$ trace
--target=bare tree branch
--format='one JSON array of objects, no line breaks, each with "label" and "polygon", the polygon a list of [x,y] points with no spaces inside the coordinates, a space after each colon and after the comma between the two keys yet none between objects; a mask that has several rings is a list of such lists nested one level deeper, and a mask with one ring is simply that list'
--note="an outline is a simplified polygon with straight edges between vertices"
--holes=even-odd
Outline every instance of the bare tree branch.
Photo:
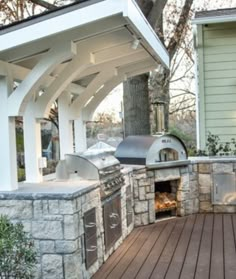
[{"label": "bare tree branch", "polygon": [[[195,94],[194,93],[189,91],[190,92],[186,92],[176,95],[175,95],[171,97],[172,99],[182,97],[180,96],[191,95],[195,97]],[[190,100],[192,100],[191,98]]]},{"label": "bare tree branch", "polygon": [[57,6],[49,3],[47,1],[41,0],[28,0],[32,3],[38,5],[46,9],[51,10],[57,8]]},{"label": "bare tree branch", "polygon": [[172,59],[176,51],[185,32],[184,33],[185,26],[186,28],[186,23],[189,17],[193,0],[185,0],[185,3],[183,7],[180,15],[179,20],[177,24],[173,35],[170,40],[169,44],[167,48],[170,56],[170,59]]}]

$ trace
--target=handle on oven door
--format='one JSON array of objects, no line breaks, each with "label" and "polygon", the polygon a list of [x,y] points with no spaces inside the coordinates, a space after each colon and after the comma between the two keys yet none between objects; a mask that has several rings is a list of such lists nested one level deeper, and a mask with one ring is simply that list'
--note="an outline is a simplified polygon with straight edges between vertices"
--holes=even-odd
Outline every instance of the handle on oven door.
[{"label": "handle on oven door", "polygon": [[96,226],[96,223],[92,222],[89,223],[84,226],[87,228],[91,228]]},{"label": "handle on oven door", "polygon": [[90,248],[85,250],[88,252],[93,252],[97,250],[97,246],[90,246]]}]

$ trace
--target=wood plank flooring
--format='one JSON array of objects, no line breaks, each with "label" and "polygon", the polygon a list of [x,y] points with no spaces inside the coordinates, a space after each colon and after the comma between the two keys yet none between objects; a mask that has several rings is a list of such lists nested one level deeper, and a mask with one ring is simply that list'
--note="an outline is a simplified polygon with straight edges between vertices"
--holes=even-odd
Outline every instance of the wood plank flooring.
[{"label": "wood plank flooring", "polygon": [[93,279],[134,279],[142,279],[236,279],[236,214],[198,214],[182,218],[176,218],[158,222],[152,225],[136,228],[98,271],[93,277]]}]

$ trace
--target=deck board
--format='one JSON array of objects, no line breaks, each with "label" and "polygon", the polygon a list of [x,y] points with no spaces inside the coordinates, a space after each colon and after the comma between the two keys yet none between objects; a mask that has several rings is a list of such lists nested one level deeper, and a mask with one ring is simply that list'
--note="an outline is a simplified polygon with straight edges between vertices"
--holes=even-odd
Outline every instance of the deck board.
[{"label": "deck board", "polygon": [[120,277],[126,270],[134,258],[138,253],[154,228],[155,227],[148,227],[144,229],[143,230],[140,235],[130,248],[125,254],[119,262],[119,265],[115,266],[115,267],[112,271],[107,277],[107,279],[112,279]]},{"label": "deck board", "polygon": [[224,249],[225,275],[225,279],[235,279],[236,277],[236,259],[235,240],[235,235],[234,235],[236,227],[236,216],[226,215],[224,217]]},{"label": "deck board", "polygon": [[153,248],[153,249],[147,258],[144,264],[140,270],[136,277],[138,279],[148,278],[150,277],[155,266],[160,257],[162,252],[165,247],[165,246],[169,239],[169,237],[171,233],[175,226],[176,222],[177,221],[172,221],[171,223],[170,221],[162,232],[161,235],[156,243]]},{"label": "deck board", "polygon": [[215,216],[214,221],[212,239],[212,247],[211,264],[210,275],[210,279],[220,279],[224,278],[224,263],[223,244],[223,224],[222,215],[220,214]]},{"label": "deck board", "polygon": [[193,215],[189,217],[188,218],[181,236],[171,262],[165,278],[170,279],[179,278],[181,273],[186,254],[193,228],[196,216],[194,215]]},{"label": "deck board", "polygon": [[151,279],[155,279],[154,278],[158,279],[162,279],[164,278],[167,271],[174,252],[177,245],[186,221],[187,220],[181,219],[176,225],[170,236],[169,240],[166,245],[160,258],[155,268],[152,273]]},{"label": "deck board", "polygon": [[176,218],[158,222],[152,225],[138,228],[133,231],[124,242],[111,256],[93,277],[93,279],[147,279],[145,278],[156,279],[236,279],[236,214],[197,214],[182,218]]},{"label": "deck board", "polygon": [[162,222],[150,235],[150,236],[145,243],[142,248],[129,266],[125,272],[122,277],[122,279],[130,279],[135,278],[137,274],[142,266],[144,262],[150,253],[150,252],[158,239],[160,235],[164,229],[166,225],[166,223]]},{"label": "deck board", "polygon": [[207,279],[209,278],[210,268],[211,250],[212,238],[213,218],[214,219],[212,214],[208,214],[210,215],[206,215],[205,220],[202,236],[200,248],[196,270],[195,278],[198,279]]},{"label": "deck board", "polygon": [[195,275],[195,271],[197,263],[199,250],[201,239],[204,221],[204,215],[197,215],[193,230],[192,236],[191,237],[189,246],[187,252],[186,257],[181,274],[180,279],[193,279]]}]

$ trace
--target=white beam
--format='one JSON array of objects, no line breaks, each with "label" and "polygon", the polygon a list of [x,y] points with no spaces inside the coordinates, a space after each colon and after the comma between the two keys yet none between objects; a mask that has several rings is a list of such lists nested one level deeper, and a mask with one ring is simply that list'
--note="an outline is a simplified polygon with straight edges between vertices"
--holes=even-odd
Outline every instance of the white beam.
[{"label": "white beam", "polygon": [[74,126],[75,144],[75,152],[84,152],[87,148],[86,131],[86,123],[83,119],[83,117],[82,112],[80,116],[80,117],[74,121]]},{"label": "white beam", "polygon": [[75,99],[71,106],[72,114],[73,115],[79,115],[81,111],[81,110],[89,99],[95,95],[96,91],[99,90],[100,87],[104,85],[105,82],[109,80],[113,75],[114,77],[114,68],[107,68],[107,69],[99,73],[90,83],[82,94]]},{"label": "white beam", "polygon": [[79,79],[80,79],[85,77],[99,72],[102,70],[106,69],[107,67],[111,67],[115,68],[130,64],[150,58],[150,56],[145,51],[137,49],[134,53],[129,54],[119,58],[116,58],[114,54],[113,58],[109,61],[104,61],[100,63],[94,65],[83,72],[76,78]]},{"label": "white beam", "polygon": [[0,106],[1,132],[0,141],[0,148],[1,152],[0,161],[0,191],[10,191],[14,190],[18,188],[17,175],[16,141],[15,126],[15,117],[8,117],[8,109],[7,102],[8,96],[12,90],[13,86],[13,82],[9,75],[8,79],[7,77],[0,76],[0,99],[1,97]]},{"label": "white beam", "polygon": [[51,84],[46,90],[44,94],[40,97],[38,99],[36,103],[36,108],[35,115],[38,117],[43,117],[49,113],[51,105],[69,85],[77,75],[87,69],[90,64],[90,62],[89,55],[84,55],[83,57],[77,56],[70,62],[68,64],[63,70],[58,77]]},{"label": "white beam", "polygon": [[14,92],[10,95],[9,100],[9,110],[8,114],[11,116],[23,115],[25,109],[28,102],[31,98],[33,93],[36,91],[43,81],[52,71],[57,65],[61,63],[65,60],[71,58],[75,53],[74,44],[68,41],[66,46],[64,45],[57,46],[44,55],[42,59],[38,63],[31,71],[28,75],[21,83]]},{"label": "white beam", "polygon": [[[25,160],[26,182],[34,183],[41,182],[42,182],[43,178],[42,173],[42,169],[39,169],[39,157],[40,159],[42,155],[41,132],[41,125],[39,121],[35,118],[34,113],[34,108],[33,104],[28,106],[27,107],[23,118],[24,128],[24,148]],[[31,102],[33,103],[34,101],[32,98]]]},{"label": "white beam", "polygon": [[86,106],[83,110],[84,120],[91,120],[94,112],[99,105],[110,92],[119,84],[126,78],[129,78],[136,75],[146,73],[151,70],[155,69],[156,66],[152,59],[149,58],[149,59],[123,67],[118,68],[117,74],[118,75],[113,77],[108,81],[104,84],[104,86],[94,97]]},{"label": "white beam", "polygon": [[73,137],[72,122],[69,118],[69,113],[68,106],[70,103],[70,94],[67,92],[63,92],[58,99],[58,106],[59,126],[59,130],[60,150],[60,160],[64,159],[64,155],[68,153],[73,153]]},{"label": "white beam", "polygon": [[105,83],[103,88],[96,94],[95,95],[93,99],[88,104],[85,108],[84,106],[83,112],[84,120],[86,120],[90,121],[92,118],[94,112],[99,105],[104,99],[117,85],[121,83],[124,77],[119,75],[120,76],[115,76],[111,78],[108,82]]}]

